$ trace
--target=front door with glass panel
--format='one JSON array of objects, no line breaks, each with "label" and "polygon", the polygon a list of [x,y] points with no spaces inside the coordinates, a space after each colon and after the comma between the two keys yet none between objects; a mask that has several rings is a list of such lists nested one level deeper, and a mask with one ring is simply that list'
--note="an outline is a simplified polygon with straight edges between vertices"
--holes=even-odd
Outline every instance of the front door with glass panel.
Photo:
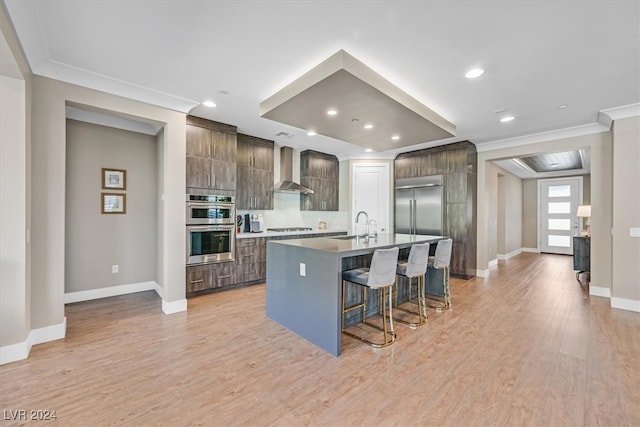
[{"label": "front door with glass panel", "polygon": [[539,180],[540,234],[540,252],[572,255],[572,236],[578,232],[578,224],[577,209],[582,200],[582,177],[572,178],[543,180]]}]

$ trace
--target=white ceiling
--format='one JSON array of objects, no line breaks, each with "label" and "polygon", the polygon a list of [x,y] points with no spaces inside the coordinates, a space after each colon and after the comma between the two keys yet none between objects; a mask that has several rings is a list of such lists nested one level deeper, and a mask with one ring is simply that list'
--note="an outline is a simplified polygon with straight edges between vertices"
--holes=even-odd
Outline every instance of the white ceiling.
[{"label": "white ceiling", "polygon": [[[527,135],[596,124],[601,110],[640,103],[640,1],[302,1],[42,1],[4,0],[33,73],[116,94],[238,126],[240,132],[275,140],[279,144],[301,149],[311,148],[336,155],[365,157],[362,147],[318,135],[311,137],[300,129],[259,117],[260,103],[341,48],[458,127],[454,138],[387,151],[386,155],[467,139],[478,145]],[[475,80],[464,79],[465,72],[474,67],[484,67],[486,74]],[[209,98],[219,105],[211,110],[199,104]],[[505,113],[517,118],[508,124],[498,121]],[[295,135],[287,138],[275,136],[279,131]]]}]

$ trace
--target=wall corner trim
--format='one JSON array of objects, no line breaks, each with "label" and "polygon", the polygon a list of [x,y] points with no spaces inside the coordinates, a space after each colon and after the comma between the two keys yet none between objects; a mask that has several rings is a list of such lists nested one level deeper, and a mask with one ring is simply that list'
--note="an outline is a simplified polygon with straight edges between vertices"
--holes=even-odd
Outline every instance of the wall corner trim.
[{"label": "wall corner trim", "polygon": [[163,287],[156,282],[154,282],[155,286],[154,285],[154,289],[160,298],[163,299],[164,297],[164,291]]},{"label": "wall corner trim", "polygon": [[176,313],[181,312],[187,311],[187,300],[183,299],[176,301],[168,302],[163,299],[162,302],[162,311],[167,315]]},{"label": "wall corner trim", "polygon": [[6,346],[0,347],[0,365],[26,359],[29,355],[32,346],[38,344],[65,338],[66,334],[66,324],[67,320],[65,316],[62,323],[46,327],[31,330],[26,341]]},{"label": "wall corner trim", "polygon": [[615,297],[611,297],[611,307],[614,308],[620,309],[637,312],[640,312],[640,300],[634,300]]}]

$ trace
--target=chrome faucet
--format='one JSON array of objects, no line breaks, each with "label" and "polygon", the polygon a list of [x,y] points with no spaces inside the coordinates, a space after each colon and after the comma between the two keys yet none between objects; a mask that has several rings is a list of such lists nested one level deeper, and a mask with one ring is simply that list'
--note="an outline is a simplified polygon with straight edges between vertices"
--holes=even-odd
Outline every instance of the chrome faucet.
[{"label": "chrome faucet", "polygon": [[[368,215],[365,211],[361,211],[357,213],[355,221],[355,232],[358,238],[359,237],[363,237],[367,238],[368,236],[368,229],[369,219]],[[366,224],[366,230],[364,234],[363,235],[359,235],[357,229],[357,227],[359,223],[359,219],[361,214],[364,214],[365,216],[366,221],[365,226]]]},{"label": "chrome faucet", "polygon": [[367,226],[367,234],[371,237],[377,239],[377,221],[374,219],[372,219],[368,221]]}]

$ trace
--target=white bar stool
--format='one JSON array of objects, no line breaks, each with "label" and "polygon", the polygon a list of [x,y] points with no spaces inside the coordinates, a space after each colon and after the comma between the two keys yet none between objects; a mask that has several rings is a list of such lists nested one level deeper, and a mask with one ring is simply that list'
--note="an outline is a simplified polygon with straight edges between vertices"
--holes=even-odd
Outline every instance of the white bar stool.
[{"label": "white bar stool", "polygon": [[[369,268],[359,268],[342,272],[342,313],[341,330],[344,334],[360,340],[376,348],[386,347],[395,341],[396,335],[393,329],[393,321],[391,305],[391,287],[395,284],[396,271],[399,249],[395,248],[375,250]],[[345,313],[362,308],[362,323],[381,330],[384,335],[384,342],[373,342],[364,337],[345,330]],[[368,289],[377,289],[381,292],[383,328],[366,321],[366,311],[367,293]],[[346,286],[348,282],[356,284],[362,287],[361,303],[345,307]],[[386,310],[386,298],[388,294],[389,306],[389,319],[385,316]]]},{"label": "white bar stool", "polygon": [[429,305],[433,308],[436,308],[437,312],[451,307],[450,282],[450,265],[452,250],[452,239],[444,239],[439,241],[438,240],[434,256],[429,257],[428,264],[428,268],[434,268],[432,269],[442,270],[442,276],[443,302],[438,305]]},{"label": "white bar stool", "polygon": [[398,284],[396,280],[396,289],[395,308],[404,312],[418,316],[418,322],[410,322],[394,316],[394,320],[407,325],[415,329],[418,326],[425,324],[427,320],[424,283],[428,263],[430,243],[416,244],[411,247],[407,261],[399,261],[397,264],[396,275],[407,277],[408,285],[408,301],[411,302],[412,288],[413,279],[416,278],[416,286],[418,311],[417,312],[397,306]]}]

